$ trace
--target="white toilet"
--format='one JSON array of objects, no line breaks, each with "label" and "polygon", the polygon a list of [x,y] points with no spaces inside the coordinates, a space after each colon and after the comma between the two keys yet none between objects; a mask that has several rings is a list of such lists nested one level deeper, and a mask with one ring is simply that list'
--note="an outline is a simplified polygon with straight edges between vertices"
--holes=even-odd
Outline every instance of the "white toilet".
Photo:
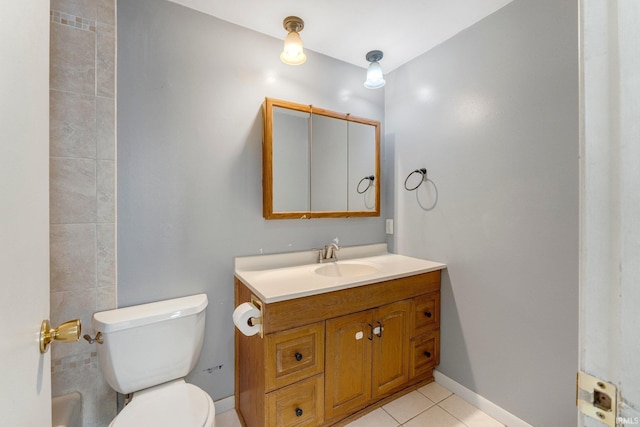
[{"label": "white toilet", "polygon": [[205,293],[186,297],[95,313],[92,324],[96,332],[100,332],[102,344],[96,343],[100,366],[107,383],[118,392],[124,394],[133,393],[132,399],[111,423],[109,427],[176,427],[215,427],[215,409],[213,401],[207,393],[194,385],[185,382],[183,378],[194,368],[201,351],[205,326],[205,312],[208,302]]}]

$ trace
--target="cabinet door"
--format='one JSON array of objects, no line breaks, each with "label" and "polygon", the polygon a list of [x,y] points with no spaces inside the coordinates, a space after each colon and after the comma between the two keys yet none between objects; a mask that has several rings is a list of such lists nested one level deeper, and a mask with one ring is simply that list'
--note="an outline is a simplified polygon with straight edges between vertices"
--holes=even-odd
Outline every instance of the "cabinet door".
[{"label": "cabinet door", "polygon": [[324,322],[319,322],[309,325],[266,335],[265,340],[266,357],[265,376],[265,385],[266,391],[270,391],[322,372],[324,368]]},{"label": "cabinet door", "polygon": [[327,420],[339,415],[350,413],[365,406],[371,398],[371,331],[372,311],[365,311],[327,320],[325,334],[326,346],[325,369],[325,416]]},{"label": "cabinet door", "polygon": [[266,395],[266,426],[289,427],[308,427],[321,425],[323,422],[323,396],[324,392],[323,385],[324,383],[322,373],[320,375],[303,380],[291,385],[272,392]]},{"label": "cabinet door", "polygon": [[411,301],[405,300],[380,307],[375,312],[373,318],[376,328],[373,338],[372,392],[374,398],[387,393],[407,383],[409,378],[409,356],[408,352],[409,344]]},{"label": "cabinet door", "polygon": [[440,292],[433,292],[415,298],[412,300],[413,308],[413,325],[412,338],[423,334],[440,327]]},{"label": "cabinet door", "polygon": [[413,378],[432,372],[433,368],[439,363],[439,339],[440,337],[439,330],[435,330],[421,336],[417,337],[411,341],[410,354],[410,377]]}]

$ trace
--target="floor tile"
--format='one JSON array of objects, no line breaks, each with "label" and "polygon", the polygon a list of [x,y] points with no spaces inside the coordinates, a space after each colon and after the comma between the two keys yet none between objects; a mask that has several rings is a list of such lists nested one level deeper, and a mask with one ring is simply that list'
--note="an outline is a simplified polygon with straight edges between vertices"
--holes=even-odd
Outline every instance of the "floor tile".
[{"label": "floor tile", "polygon": [[383,406],[383,409],[401,424],[406,422],[417,415],[434,405],[434,402],[433,402],[417,391],[414,391],[397,399]]},{"label": "floor tile", "polygon": [[[436,383],[432,383],[401,397],[383,406],[350,423],[345,427],[401,427],[462,427],[505,427],[504,425]],[[216,415],[216,427],[242,427],[235,410],[233,409]],[[439,401],[436,405],[431,399]]]},{"label": "floor tile", "polygon": [[403,427],[423,427],[427,426],[438,427],[466,427],[464,424],[441,408],[437,406],[435,406],[420,414],[403,425]]},{"label": "floor tile", "polygon": [[348,424],[346,427],[398,427],[399,425],[397,421],[381,408],[379,408],[366,415]]},{"label": "floor tile", "polygon": [[460,420],[469,427],[504,427],[504,425],[483,412],[479,409],[455,395],[452,395],[439,403],[439,406]]},{"label": "floor tile", "polygon": [[447,389],[436,382],[431,382],[417,390],[424,395],[432,401],[437,403],[452,395],[452,392]]},{"label": "floor tile", "polygon": [[242,427],[237,415],[235,409],[232,409],[216,415],[215,420],[215,427]]}]

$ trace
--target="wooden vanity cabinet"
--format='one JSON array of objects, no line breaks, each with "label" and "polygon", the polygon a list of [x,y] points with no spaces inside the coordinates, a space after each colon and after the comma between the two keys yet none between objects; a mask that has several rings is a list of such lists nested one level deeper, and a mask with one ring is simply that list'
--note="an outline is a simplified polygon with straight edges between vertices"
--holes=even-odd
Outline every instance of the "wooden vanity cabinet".
[{"label": "wooden vanity cabinet", "polygon": [[[433,369],[439,361],[440,289],[440,270],[348,289],[262,305],[263,335],[244,336],[236,329],[235,339],[236,361],[236,409],[245,427],[332,426],[381,400],[407,389],[433,380]],[[236,305],[252,300],[252,292],[237,276],[235,282]]]}]

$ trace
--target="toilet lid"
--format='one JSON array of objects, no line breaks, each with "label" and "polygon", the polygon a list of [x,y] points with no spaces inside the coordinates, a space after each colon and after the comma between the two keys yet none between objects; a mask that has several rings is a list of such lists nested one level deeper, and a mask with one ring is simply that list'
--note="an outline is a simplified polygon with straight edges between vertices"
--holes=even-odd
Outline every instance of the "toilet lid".
[{"label": "toilet lid", "polygon": [[165,427],[181,426],[186,427],[204,427],[209,417],[210,407],[208,395],[201,389],[191,384],[183,382],[174,383],[151,390],[145,390],[138,395],[134,394],[134,398],[129,403],[112,422],[111,427],[140,427],[144,426]]}]

